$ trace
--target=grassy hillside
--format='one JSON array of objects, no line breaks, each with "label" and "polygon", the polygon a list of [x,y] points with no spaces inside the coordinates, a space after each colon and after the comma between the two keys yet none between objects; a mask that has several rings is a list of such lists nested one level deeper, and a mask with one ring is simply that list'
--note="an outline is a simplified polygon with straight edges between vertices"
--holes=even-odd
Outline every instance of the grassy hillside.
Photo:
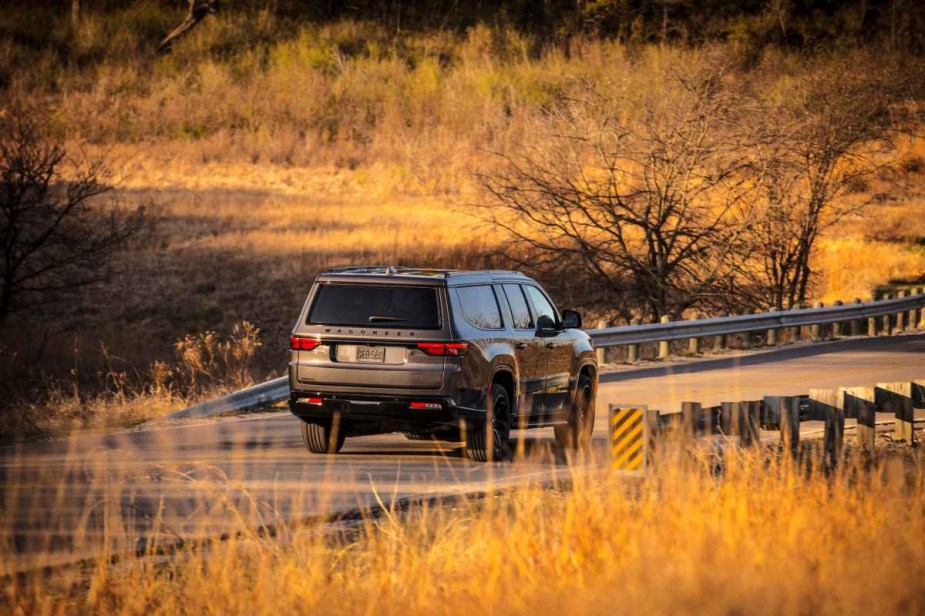
[{"label": "grassy hillside", "polygon": [[[912,76],[922,69],[917,58],[875,48],[810,54],[769,45],[760,52],[736,40],[698,45],[650,45],[580,33],[551,38],[507,26],[476,25],[467,29],[397,31],[387,24],[341,20],[325,23],[282,17],[267,11],[231,12],[209,17],[167,55],[155,55],[154,44],[179,16],[151,2],[135,2],[120,10],[85,12],[76,28],[59,14],[20,7],[0,15],[0,101],[4,108],[23,100],[47,110],[50,130],[71,146],[106,158],[125,206],[145,205],[151,225],[113,261],[117,274],[40,314],[16,315],[4,329],[0,364],[10,399],[27,399],[44,409],[50,389],[56,406],[87,420],[101,392],[108,408],[163,389],[156,372],[170,395],[144,408],[177,406],[191,396],[240,384],[214,364],[215,377],[190,384],[188,359],[174,342],[212,330],[225,337],[242,320],[256,325],[262,345],[251,348],[244,382],[282,371],[287,333],[313,275],[325,267],[359,261],[457,267],[510,266],[511,249],[497,229],[481,226],[468,205],[487,202],[475,174],[497,169],[501,153],[517,153],[536,145],[546,118],[590,87],[639,99],[658,94],[667,79],[708,65],[730,83],[750,86],[779,99],[808,71],[844,57],[894,66]],[[843,197],[861,209],[827,233],[813,259],[817,275],[812,295],[827,301],[870,296],[875,286],[897,277],[915,278],[925,273],[925,141],[907,134],[877,156],[881,168]],[[545,279],[563,304],[602,314],[602,306],[582,280]]]}]

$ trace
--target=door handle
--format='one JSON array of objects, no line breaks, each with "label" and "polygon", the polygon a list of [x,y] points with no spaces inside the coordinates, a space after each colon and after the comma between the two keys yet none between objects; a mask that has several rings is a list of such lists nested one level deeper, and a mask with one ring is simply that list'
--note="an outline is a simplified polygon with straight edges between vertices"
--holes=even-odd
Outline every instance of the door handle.
[{"label": "door handle", "polygon": [[518,342],[515,344],[515,348],[519,350],[523,350],[527,348],[527,343],[523,342]]},{"label": "door handle", "polygon": [[551,342],[547,342],[545,345],[547,349],[551,349],[555,347],[555,343]]}]

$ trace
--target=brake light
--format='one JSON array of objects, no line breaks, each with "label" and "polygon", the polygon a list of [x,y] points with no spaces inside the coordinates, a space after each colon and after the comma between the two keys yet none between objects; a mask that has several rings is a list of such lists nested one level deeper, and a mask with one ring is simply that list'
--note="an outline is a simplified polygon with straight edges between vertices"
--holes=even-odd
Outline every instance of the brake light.
[{"label": "brake light", "polygon": [[451,342],[447,343],[429,342],[422,342],[417,344],[418,348],[428,355],[435,356],[463,356],[467,352],[469,343],[467,342]]},{"label": "brake light", "polygon": [[297,402],[304,404],[318,405],[322,405],[323,401],[322,397],[306,397],[302,398],[297,398]]},{"label": "brake light", "polygon": [[410,409],[441,409],[442,407],[440,403],[420,401],[414,401],[409,404]]},{"label": "brake light", "polygon": [[316,338],[310,338],[295,336],[290,336],[290,350],[304,350],[309,351],[314,349],[320,345],[320,341]]}]

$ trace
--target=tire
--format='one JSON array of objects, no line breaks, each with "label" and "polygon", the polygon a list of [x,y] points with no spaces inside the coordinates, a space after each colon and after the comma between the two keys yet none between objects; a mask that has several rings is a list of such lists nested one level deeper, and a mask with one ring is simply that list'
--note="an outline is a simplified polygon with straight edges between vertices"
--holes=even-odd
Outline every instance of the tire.
[{"label": "tire", "polygon": [[[493,383],[490,392],[490,399],[486,414],[486,418],[482,425],[466,432],[466,450],[469,457],[475,461],[484,462],[502,460],[510,455],[511,406],[509,394],[503,386],[497,383]],[[489,448],[489,434],[491,434],[491,442]]]},{"label": "tire", "polygon": [[330,425],[322,425],[304,422],[301,423],[301,434],[304,446],[312,453],[319,454],[334,454],[339,452],[343,447],[345,440],[344,432],[340,428],[340,423],[339,418],[335,416]]},{"label": "tire", "polygon": [[587,448],[590,444],[594,425],[595,409],[594,383],[588,375],[581,374],[578,380],[575,396],[567,424],[554,426],[555,439],[562,448],[575,450]]}]

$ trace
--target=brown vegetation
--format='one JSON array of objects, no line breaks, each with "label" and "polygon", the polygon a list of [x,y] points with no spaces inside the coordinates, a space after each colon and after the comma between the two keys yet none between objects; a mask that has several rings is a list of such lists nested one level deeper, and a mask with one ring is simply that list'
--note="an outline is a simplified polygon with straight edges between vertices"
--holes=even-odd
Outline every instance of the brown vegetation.
[{"label": "brown vegetation", "polygon": [[[755,81],[773,104],[787,102],[795,85],[845,64],[844,57],[810,59],[769,46],[757,57],[735,43],[686,47],[634,45],[583,35],[544,41],[527,31],[481,25],[464,30],[395,32],[376,23],[285,21],[272,11],[222,13],[203,21],[163,57],[152,52],[178,16],[142,1],[117,12],[83,11],[76,27],[68,21],[39,29],[26,8],[5,12],[0,21],[0,81],[4,108],[15,98],[37,100],[52,111],[47,132],[105,157],[116,173],[117,193],[124,204],[146,203],[152,225],[111,263],[115,276],[37,314],[17,317],[3,332],[0,355],[8,368],[7,399],[41,400],[47,380],[79,381],[85,400],[104,388],[107,360],[143,387],[154,361],[173,361],[173,341],[209,330],[229,335],[236,322],[251,321],[263,334],[252,364],[255,379],[281,373],[287,333],[312,276],[322,268],[359,261],[458,267],[513,266],[519,261],[552,289],[561,303],[584,308],[591,323],[599,316],[627,318],[625,281],[612,278],[625,295],[616,295],[594,278],[585,257],[561,260],[550,270],[495,228],[480,227],[468,204],[487,202],[472,174],[498,171],[498,152],[513,156],[548,146],[555,127],[589,91],[637,109],[643,101],[659,101],[671,76],[687,77],[694,67],[720,68],[718,86],[738,92]],[[864,179],[846,182],[835,206],[848,213],[816,243],[807,295],[829,299],[866,297],[891,275],[918,276],[925,267],[925,251],[918,245],[923,207],[922,141],[910,139],[878,153]],[[698,289],[654,273],[675,311],[691,290],[703,309],[734,299],[742,305],[771,302],[723,293],[719,276]],[[849,57],[860,71],[876,62],[911,77],[919,72],[915,59],[896,55],[885,61],[861,50]],[[710,272],[718,255],[707,255],[693,268]],[[850,278],[841,274],[846,259],[859,265]],[[741,274],[762,270],[753,262]]]},{"label": "brown vegetation", "polygon": [[[165,527],[166,545],[149,542],[147,555],[111,563],[106,549],[90,565],[10,578],[0,604],[14,613],[73,611],[104,614],[299,613],[455,614],[460,613],[686,613],[921,613],[925,607],[925,488],[920,457],[908,448],[889,454],[881,448],[873,465],[856,458],[834,475],[796,467],[788,458],[728,448],[724,461],[677,458],[641,479],[626,479],[604,467],[563,469],[563,481],[550,488],[525,479],[513,489],[473,496],[384,508],[377,517],[367,512],[357,521],[328,526],[288,524],[243,496],[238,525],[225,541],[158,552],[174,541]],[[239,492],[241,481],[207,466],[193,473],[186,464],[177,478],[162,468],[166,489],[175,482],[213,502],[230,491]],[[273,506],[298,513],[303,503],[325,502],[325,491],[336,487],[304,481],[298,494],[273,496]],[[122,537],[132,520],[119,518],[117,506],[109,504],[111,537]],[[0,566],[11,569],[16,563],[9,542],[0,542]],[[274,523],[274,533],[265,533],[245,522],[256,517]],[[239,450],[228,453],[245,464],[253,453]],[[0,524],[0,537],[9,538],[9,530]],[[385,498],[390,486],[375,486]]]}]

